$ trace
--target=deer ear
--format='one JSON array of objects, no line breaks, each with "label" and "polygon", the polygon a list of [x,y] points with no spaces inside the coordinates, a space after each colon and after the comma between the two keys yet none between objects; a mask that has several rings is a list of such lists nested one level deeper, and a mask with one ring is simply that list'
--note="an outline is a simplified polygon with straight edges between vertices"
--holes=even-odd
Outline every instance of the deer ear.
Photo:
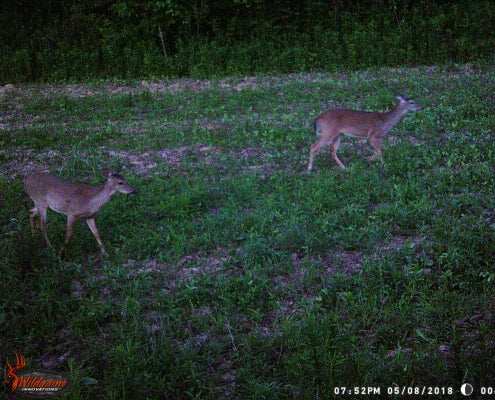
[{"label": "deer ear", "polygon": [[400,101],[404,101],[406,100],[405,97],[400,94],[397,94],[396,97],[396,99]]},{"label": "deer ear", "polygon": [[109,178],[113,175],[112,174],[108,168],[104,168],[103,171],[103,175],[108,178]]}]

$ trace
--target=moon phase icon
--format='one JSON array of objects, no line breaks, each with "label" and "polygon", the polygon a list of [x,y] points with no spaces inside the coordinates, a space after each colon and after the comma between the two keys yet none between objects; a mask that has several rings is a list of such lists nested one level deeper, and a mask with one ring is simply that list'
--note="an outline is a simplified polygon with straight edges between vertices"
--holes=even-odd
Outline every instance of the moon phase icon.
[{"label": "moon phase icon", "polygon": [[473,387],[472,385],[468,383],[465,383],[461,386],[460,390],[462,394],[462,395],[466,396],[470,396],[473,392]]}]

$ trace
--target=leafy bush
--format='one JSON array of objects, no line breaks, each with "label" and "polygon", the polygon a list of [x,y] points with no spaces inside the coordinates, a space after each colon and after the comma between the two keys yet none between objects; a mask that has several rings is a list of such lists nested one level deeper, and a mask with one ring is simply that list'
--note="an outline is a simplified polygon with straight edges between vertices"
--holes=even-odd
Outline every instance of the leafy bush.
[{"label": "leafy bush", "polygon": [[140,78],[154,76],[180,77],[185,76],[200,77],[294,72],[313,70],[344,70],[388,66],[428,64],[493,58],[495,14],[495,5],[489,1],[474,2],[465,0],[446,2],[440,0],[413,2],[397,0],[385,5],[380,1],[370,1],[365,3],[337,1],[330,8],[325,1],[246,0],[232,2],[171,0],[164,2],[131,0],[124,2],[113,0],[77,2],[51,0],[25,11],[19,2],[9,2],[0,17],[2,26],[16,26],[16,30],[0,31],[0,41],[3,45],[0,57],[0,83],[60,80],[81,80],[91,78]]}]

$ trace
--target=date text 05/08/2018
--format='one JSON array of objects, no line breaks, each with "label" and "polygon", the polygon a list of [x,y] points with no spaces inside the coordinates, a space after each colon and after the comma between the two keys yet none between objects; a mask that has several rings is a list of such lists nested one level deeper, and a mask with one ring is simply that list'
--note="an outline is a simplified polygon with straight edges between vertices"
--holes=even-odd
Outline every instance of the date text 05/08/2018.
[{"label": "date text 05/08/2018", "polygon": [[[387,387],[386,391],[387,395],[452,395],[455,390],[451,387],[442,387],[416,386],[418,387],[410,386],[393,386]],[[346,387],[342,386],[338,386],[334,388],[334,395],[381,395],[382,393],[381,387],[365,386]]]}]

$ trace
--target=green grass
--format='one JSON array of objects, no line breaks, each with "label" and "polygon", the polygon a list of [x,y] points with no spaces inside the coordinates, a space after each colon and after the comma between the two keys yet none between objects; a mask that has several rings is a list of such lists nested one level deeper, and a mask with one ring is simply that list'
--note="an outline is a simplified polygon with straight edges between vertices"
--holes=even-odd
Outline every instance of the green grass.
[{"label": "green grass", "polygon": [[[476,387],[494,385],[495,319],[493,314],[495,242],[493,142],[493,67],[451,66],[338,74],[309,74],[228,79],[208,81],[96,82],[74,85],[16,86],[1,92],[0,205],[1,262],[0,311],[1,357],[12,359],[14,351],[23,352],[30,367],[68,370],[75,384],[67,399],[220,399],[309,399],[333,397],[334,387],[380,386],[383,396],[392,385],[454,387],[456,399],[464,380]],[[30,235],[29,216],[30,200],[23,190],[21,178],[38,167],[77,182],[103,183],[102,168],[124,164],[124,175],[139,192],[137,196],[116,195],[95,219],[110,257],[101,259],[95,239],[81,222],[62,259],[45,246],[41,235]],[[349,169],[341,172],[326,149],[317,155],[312,174],[306,172],[310,144],[315,140],[311,121],[331,105],[381,111],[394,105],[394,91],[403,92],[424,106],[424,110],[407,115],[391,133],[384,150],[384,163],[368,163],[369,146],[351,138],[343,139],[339,155]],[[57,250],[63,244],[65,218],[49,211],[48,232]]]}]

